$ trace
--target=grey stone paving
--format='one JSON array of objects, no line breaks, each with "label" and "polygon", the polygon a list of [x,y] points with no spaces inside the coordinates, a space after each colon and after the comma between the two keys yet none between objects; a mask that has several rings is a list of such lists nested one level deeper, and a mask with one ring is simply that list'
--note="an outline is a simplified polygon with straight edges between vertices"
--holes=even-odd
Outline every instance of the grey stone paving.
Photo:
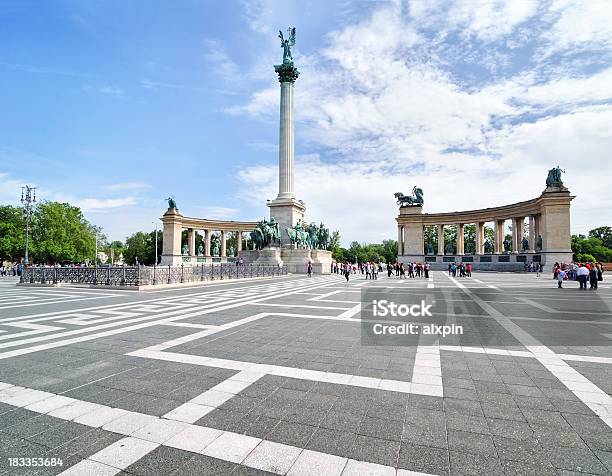
[{"label": "grey stone paving", "polygon": [[[258,281],[226,283],[163,292],[119,293],[66,288],[54,289],[15,288],[4,281],[0,285],[0,381],[128,411],[161,417],[240,373],[235,363],[253,363],[318,372],[306,378],[265,374],[191,423],[198,427],[211,428],[329,455],[434,475],[612,474],[612,431],[605,416],[612,392],[612,291],[605,284],[596,292],[579,292],[571,282],[561,291],[550,278],[513,274],[476,274],[473,279],[458,279],[464,290],[442,273],[435,272],[432,288],[426,280],[381,279],[363,284],[360,276],[346,284],[339,276],[312,279],[292,277]],[[358,314],[348,312],[359,303],[361,289],[414,300],[433,295],[442,310],[434,320],[464,325],[465,335],[440,339],[441,396],[322,381],[317,376],[327,372],[399,382],[415,382],[420,350],[418,338],[407,339],[404,346],[363,346]],[[0,389],[0,475],[58,474],[120,441],[125,435],[32,411],[15,404],[2,403]],[[132,463],[116,469],[116,474],[154,475],[273,474],[254,467],[161,444]],[[524,338],[505,326],[504,316],[534,338],[598,388],[601,405],[595,412],[590,395],[568,389],[565,373],[555,373],[524,346]],[[168,353],[221,360],[212,365],[125,355],[206,331],[206,326],[230,326],[172,346]],[[9,458],[62,458],[62,467],[11,467]],[[270,315],[232,327],[232,323],[262,313]],[[41,331],[22,323],[52,326]]]}]

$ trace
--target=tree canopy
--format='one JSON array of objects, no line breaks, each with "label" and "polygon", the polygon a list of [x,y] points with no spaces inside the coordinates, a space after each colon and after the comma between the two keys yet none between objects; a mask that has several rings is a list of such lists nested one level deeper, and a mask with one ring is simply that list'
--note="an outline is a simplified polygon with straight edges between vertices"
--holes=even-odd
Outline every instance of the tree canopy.
[{"label": "tree canopy", "polygon": [[[125,246],[123,250],[123,257],[125,264],[134,265],[137,263],[147,265],[153,265],[155,261],[155,231],[147,233],[143,232],[138,232],[126,238]],[[163,233],[158,232],[158,261],[161,256],[163,241],[162,243]]]},{"label": "tree canopy", "polygon": [[[97,229],[85,219],[80,208],[72,206],[67,203],[44,201],[37,204],[33,209],[30,221],[30,234],[29,245],[30,261],[34,263],[77,263],[94,259],[96,234]],[[22,207],[0,206],[0,260],[19,261],[25,256],[25,219]]]},{"label": "tree canopy", "polygon": [[22,208],[7,206],[0,206],[0,263],[5,260],[13,262],[19,261],[24,254],[25,248],[25,222]]}]

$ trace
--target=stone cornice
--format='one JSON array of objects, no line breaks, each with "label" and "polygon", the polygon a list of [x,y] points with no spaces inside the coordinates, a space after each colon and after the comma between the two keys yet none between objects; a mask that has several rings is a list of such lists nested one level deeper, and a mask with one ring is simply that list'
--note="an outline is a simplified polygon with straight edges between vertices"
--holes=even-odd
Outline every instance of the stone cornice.
[{"label": "stone cornice", "polygon": [[508,205],[474,210],[437,213],[415,213],[411,210],[407,211],[402,209],[407,207],[400,208],[400,215],[396,218],[397,224],[420,223],[427,225],[450,224],[467,224],[479,222],[491,222],[497,220],[505,220],[514,218],[518,218],[541,214],[544,207],[555,206],[569,206],[571,201],[575,198],[567,190],[545,191],[537,198]]},{"label": "stone cornice", "polygon": [[166,213],[161,219],[162,223],[175,224],[179,224],[184,228],[190,228],[198,230],[227,231],[241,231],[246,232],[254,230],[258,222],[247,222],[227,220],[220,220],[204,219],[182,216],[178,211],[175,213]]}]

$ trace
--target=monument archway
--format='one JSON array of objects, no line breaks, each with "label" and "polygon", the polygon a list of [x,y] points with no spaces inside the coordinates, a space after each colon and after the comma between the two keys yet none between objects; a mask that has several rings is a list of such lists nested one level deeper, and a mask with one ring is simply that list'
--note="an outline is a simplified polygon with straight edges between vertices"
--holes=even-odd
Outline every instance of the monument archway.
[{"label": "monument archway", "polygon": [[[396,193],[400,210],[396,220],[398,224],[398,262],[429,262],[433,268],[444,268],[451,262],[471,262],[476,269],[505,270],[523,270],[525,263],[534,261],[542,263],[545,270],[550,270],[555,262],[569,263],[572,259],[570,223],[570,205],[574,197],[559,179],[561,171],[558,167],[550,170],[546,188],[538,198],[507,205],[475,210],[439,213],[423,213],[423,200],[418,201]],[[465,225],[475,225],[474,251],[465,248]],[[454,246],[445,243],[444,228],[451,225],[457,230]],[[437,248],[425,241],[426,229],[435,227],[437,232]],[[485,224],[492,222],[494,227],[493,241],[485,238]],[[506,238],[506,224],[509,220],[511,231],[511,239]]]}]

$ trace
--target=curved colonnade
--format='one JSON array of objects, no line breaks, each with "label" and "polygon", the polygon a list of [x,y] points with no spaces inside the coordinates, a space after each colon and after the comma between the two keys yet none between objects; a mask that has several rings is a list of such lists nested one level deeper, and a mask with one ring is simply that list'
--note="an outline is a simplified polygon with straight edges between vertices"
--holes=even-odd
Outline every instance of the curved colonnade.
[{"label": "curved colonnade", "polygon": [[[433,268],[444,268],[451,262],[472,262],[475,268],[497,270],[523,269],[525,263],[534,261],[541,262],[545,269],[550,269],[555,262],[570,262],[572,258],[570,224],[570,202],[574,198],[565,187],[547,187],[541,195],[534,199],[503,206],[467,211],[439,213],[422,213],[423,206],[402,206],[398,218],[398,260],[402,262],[429,262]],[[457,236],[454,253],[447,253],[444,237],[444,227],[451,225],[456,226]],[[425,226],[435,226],[437,230],[437,250],[427,249],[425,241]],[[466,254],[464,229],[467,224],[474,224],[476,229],[474,248]],[[491,251],[485,253],[485,225],[488,221],[494,224],[494,238]],[[504,251],[505,224],[508,219],[512,224],[512,238],[511,251]],[[524,246],[524,233],[528,229],[527,246]],[[525,227],[526,217],[529,223]]]}]

